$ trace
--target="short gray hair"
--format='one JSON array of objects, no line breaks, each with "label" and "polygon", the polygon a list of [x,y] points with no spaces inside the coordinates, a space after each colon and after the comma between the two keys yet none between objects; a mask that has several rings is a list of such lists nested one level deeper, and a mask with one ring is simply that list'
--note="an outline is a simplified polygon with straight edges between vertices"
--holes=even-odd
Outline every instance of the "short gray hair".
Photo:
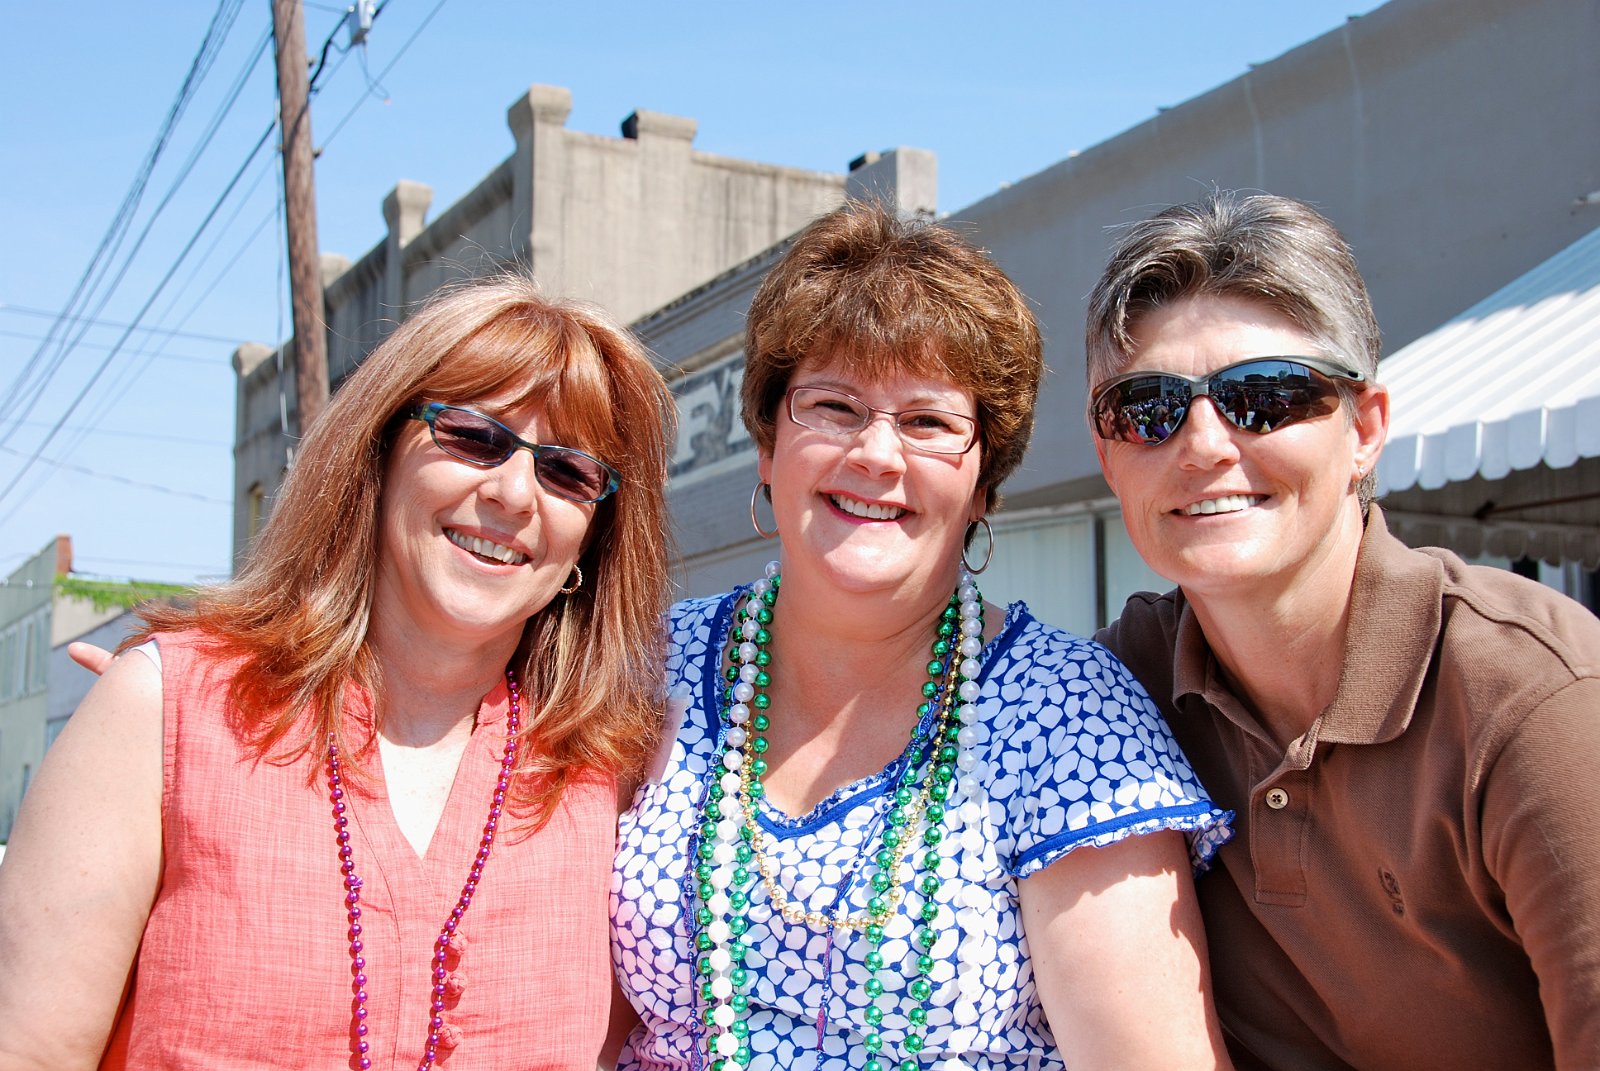
[{"label": "short gray hair", "polygon": [[[1127,229],[1116,242],[1110,260],[1089,298],[1085,340],[1089,387],[1119,373],[1134,358],[1133,332],[1146,314],[1193,296],[1227,296],[1255,303],[1282,314],[1313,339],[1324,356],[1362,371],[1370,382],[1375,383],[1382,343],[1367,291],[1348,243],[1328,219],[1304,202],[1280,196],[1214,189],[1199,201],[1173,206]],[[1363,510],[1374,492],[1376,474],[1368,474],[1359,488]],[[1337,384],[1350,414],[1353,392],[1344,383]]]}]

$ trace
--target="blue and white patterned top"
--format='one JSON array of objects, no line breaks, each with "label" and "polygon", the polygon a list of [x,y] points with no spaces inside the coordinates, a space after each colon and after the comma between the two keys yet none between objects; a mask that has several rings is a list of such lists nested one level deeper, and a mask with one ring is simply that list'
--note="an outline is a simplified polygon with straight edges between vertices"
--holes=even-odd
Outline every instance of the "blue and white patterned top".
[{"label": "blue and white patterned top", "polygon": [[[1197,871],[1229,837],[1231,813],[1213,807],[1147,694],[1115,657],[1099,645],[1039,622],[1019,602],[1008,607],[1004,628],[983,653],[978,751],[981,791],[947,813],[936,961],[921,1068],[1062,1069],[1036,990],[1019,913],[1018,882],[1076,848],[1161,829],[1186,830]],[[699,818],[721,730],[719,667],[735,601],[742,592],[674,606],[667,680],[683,720],[657,774],[640,787],[621,823],[612,890],[612,951],[617,977],[642,1020],[623,1049],[620,1069],[704,1069],[703,1010],[695,969],[695,885],[685,852]],[[755,1071],[860,1068],[866,1057],[862,1047],[866,940],[860,933],[839,928],[833,936],[784,921],[758,880],[751,888],[746,968],[751,972],[749,1039]],[[904,755],[881,772],[842,787],[801,818],[791,818],[762,801],[760,819],[790,900],[832,914],[841,887],[846,913],[862,912],[882,817]],[[897,1067],[906,1021],[908,975],[891,967],[882,971],[884,1066]],[[887,924],[881,951],[890,966],[912,959],[912,921],[903,909]]]}]

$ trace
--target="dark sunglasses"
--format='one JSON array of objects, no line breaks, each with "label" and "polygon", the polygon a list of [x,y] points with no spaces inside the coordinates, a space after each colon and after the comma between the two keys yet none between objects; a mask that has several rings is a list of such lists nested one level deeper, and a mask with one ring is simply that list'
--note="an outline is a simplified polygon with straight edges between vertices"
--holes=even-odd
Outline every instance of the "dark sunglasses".
[{"label": "dark sunglasses", "polygon": [[1328,415],[1339,407],[1339,394],[1335,378],[1357,386],[1366,383],[1365,373],[1321,358],[1302,356],[1279,356],[1246,359],[1197,378],[1169,372],[1131,372],[1106,381],[1093,392],[1089,415],[1099,438],[1145,445],[1159,445],[1180,429],[1196,397],[1208,397],[1221,416],[1238,429],[1264,435],[1288,425]]},{"label": "dark sunglasses", "polygon": [[408,410],[405,416],[428,423],[434,443],[451,456],[473,465],[488,468],[503,464],[518,449],[528,449],[534,457],[534,474],[540,485],[555,495],[582,504],[598,502],[618,490],[621,476],[607,464],[584,452],[570,447],[532,443],[521,438],[499,421],[473,410],[431,401]]}]

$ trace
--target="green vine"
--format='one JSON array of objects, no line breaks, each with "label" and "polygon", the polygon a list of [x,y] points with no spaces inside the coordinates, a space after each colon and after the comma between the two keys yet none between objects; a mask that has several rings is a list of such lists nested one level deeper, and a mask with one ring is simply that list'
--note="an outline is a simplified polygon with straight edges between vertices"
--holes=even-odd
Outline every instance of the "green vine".
[{"label": "green vine", "polygon": [[190,589],[180,585],[141,581],[126,581],[94,580],[68,575],[58,575],[54,581],[54,589],[57,596],[90,601],[97,613],[115,606],[125,610],[152,599],[169,599],[187,594]]}]

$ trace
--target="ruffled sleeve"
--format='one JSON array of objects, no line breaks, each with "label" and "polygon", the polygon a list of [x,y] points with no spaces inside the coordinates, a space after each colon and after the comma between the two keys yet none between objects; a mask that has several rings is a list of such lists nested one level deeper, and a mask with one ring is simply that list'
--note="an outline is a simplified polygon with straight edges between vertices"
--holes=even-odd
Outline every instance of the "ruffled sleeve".
[{"label": "ruffled sleeve", "polygon": [[991,646],[979,700],[987,735],[980,752],[987,761],[984,781],[1000,859],[1016,878],[1027,878],[1079,846],[1105,846],[1128,836],[1169,829],[1185,832],[1195,873],[1204,872],[1219,847],[1231,837],[1232,812],[1214,807],[1149,696],[1118,659],[1101,645],[1038,622],[1018,603],[1009,607],[1006,628]]}]

